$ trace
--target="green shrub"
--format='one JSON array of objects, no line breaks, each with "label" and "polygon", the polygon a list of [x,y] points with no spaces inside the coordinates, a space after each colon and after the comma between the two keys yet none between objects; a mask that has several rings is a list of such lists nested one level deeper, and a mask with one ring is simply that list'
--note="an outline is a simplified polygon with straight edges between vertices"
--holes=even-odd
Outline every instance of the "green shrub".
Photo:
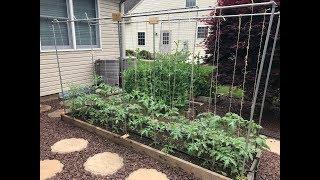
[{"label": "green shrub", "polygon": [[136,52],[132,50],[126,50],[126,56],[136,56]]},{"label": "green shrub", "polygon": [[142,51],[138,51],[138,54],[139,58],[144,59],[150,60],[153,59],[152,55],[149,51],[145,50],[140,50]]}]

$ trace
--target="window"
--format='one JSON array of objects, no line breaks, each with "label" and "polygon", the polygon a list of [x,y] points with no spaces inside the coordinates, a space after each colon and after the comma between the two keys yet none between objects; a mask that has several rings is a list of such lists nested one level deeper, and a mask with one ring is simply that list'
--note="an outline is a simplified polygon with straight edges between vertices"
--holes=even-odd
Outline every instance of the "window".
[{"label": "window", "polygon": [[57,47],[59,49],[90,49],[92,44],[93,48],[98,48],[100,43],[99,38],[99,29],[98,25],[91,25],[91,36],[90,33],[90,29],[87,21],[80,21],[70,22],[52,23],[53,20],[56,19],[60,21],[64,21],[72,19],[73,17],[77,19],[86,19],[85,12],[89,19],[98,17],[97,0],[40,0],[40,41],[42,50],[51,50],[55,49],[54,44],[53,32],[52,25],[54,25]]},{"label": "window", "polygon": [[[97,36],[98,37],[97,25],[91,25],[91,33],[92,37],[91,37],[90,36],[90,29],[88,23],[89,22],[81,21],[83,22],[77,21],[79,22],[75,22],[75,26],[76,42],[78,48],[90,48],[91,44],[91,38],[92,38],[92,45],[97,48],[98,46]],[[76,19],[87,19],[85,14],[86,12],[89,19],[98,17],[97,16],[96,4],[96,0],[73,0],[73,7],[74,15]]]},{"label": "window", "polygon": [[145,45],[145,32],[138,32],[138,45]]},{"label": "window", "polygon": [[186,7],[195,7],[196,5],[196,0],[186,0]]},{"label": "window", "polygon": [[[40,37],[42,49],[47,49],[54,48],[53,32],[52,25],[52,21],[56,18],[61,21],[66,20],[69,18],[66,0],[41,0],[40,5],[40,14],[42,15],[40,19]],[[71,48],[70,43],[70,38],[69,40],[70,34],[70,28],[68,24],[66,23],[59,23],[59,26],[55,24],[55,34],[60,36],[58,37],[56,41],[58,47],[61,49]]]},{"label": "window", "polygon": [[198,27],[197,38],[206,38],[208,34],[208,27]]},{"label": "window", "polygon": [[169,33],[168,32],[164,32],[163,35],[163,42],[162,40],[163,44],[169,44],[170,41],[169,37]]}]

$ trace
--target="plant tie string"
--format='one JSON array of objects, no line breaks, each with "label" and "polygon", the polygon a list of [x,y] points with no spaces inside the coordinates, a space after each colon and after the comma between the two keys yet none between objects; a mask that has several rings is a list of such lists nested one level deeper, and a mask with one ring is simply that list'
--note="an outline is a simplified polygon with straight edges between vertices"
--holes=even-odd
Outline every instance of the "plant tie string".
[{"label": "plant tie string", "polygon": [[[191,61],[192,61],[191,64],[192,62],[191,71],[191,78],[190,89],[189,106],[189,113],[191,110],[191,117],[193,120],[194,116],[194,91],[193,93],[194,89],[193,85],[194,77],[194,58],[196,42],[197,28],[197,20],[195,26],[195,31],[193,43],[193,47]],[[189,24],[191,24],[191,17],[189,17]],[[197,18],[198,16],[198,11],[197,13]],[[192,110],[191,107],[191,103],[192,105]]]},{"label": "plant tie string", "polygon": [[[252,21],[253,17],[251,14],[250,18],[249,28],[248,37],[247,47],[246,52],[245,61],[244,76],[243,85],[242,90],[243,88],[243,94],[245,91],[245,82],[246,78],[247,64],[249,50],[250,44],[251,33],[252,25]],[[248,124],[247,126],[246,143],[246,150],[248,150],[249,137],[250,131],[250,126],[251,124]],[[245,94],[244,93],[241,99],[240,116],[241,116],[243,105],[244,98]],[[244,157],[242,167],[243,172],[245,168],[245,166],[246,158]],[[251,13],[252,15],[253,13],[253,7],[251,7]],[[254,3],[253,0],[252,1],[252,3]],[[249,122],[251,123],[251,121]]]},{"label": "plant tie string", "polygon": [[[171,72],[170,74],[171,70],[171,66],[169,66],[169,72],[168,74],[169,78],[168,76],[169,80],[168,88],[169,92],[169,101],[171,101],[171,109],[172,107],[172,101],[171,86]],[[171,34],[171,24],[170,19],[170,15],[168,12],[168,25],[169,33]],[[171,39],[172,35],[171,35],[169,40],[169,41],[171,47]],[[172,54],[172,52],[169,53]]]},{"label": "plant tie string", "polygon": [[[219,68],[219,61],[220,45],[220,28],[221,22],[219,18],[218,21],[218,33],[217,50],[216,67],[215,83],[215,87],[214,102],[214,114],[216,115],[217,105],[217,101],[218,85],[218,80],[219,70],[218,72]],[[221,9],[219,14],[221,15]]]},{"label": "plant tie string", "polygon": [[[213,54],[212,66],[213,68],[211,76],[210,87],[210,94],[209,103],[207,111],[209,112],[210,108],[211,108],[212,100],[212,93],[214,74],[215,65],[214,64],[216,57],[217,42],[218,32],[218,24],[216,24],[215,33],[214,51]],[[216,9],[214,9],[214,14],[213,19],[216,15]],[[214,18],[213,20],[215,20]]]},{"label": "plant tie string", "polygon": [[[258,70],[260,62],[261,52],[262,44],[264,33],[265,25],[266,15],[263,15],[263,19],[261,31],[260,41],[258,54],[256,68],[255,74],[254,87],[252,95],[253,98],[254,95],[254,89],[255,91],[258,75]],[[268,10],[265,10],[265,14],[267,11]]]},{"label": "plant tie string", "polygon": [[93,43],[92,32],[92,28],[90,23],[91,23],[89,18],[86,12],[85,11],[85,15],[87,20],[89,30],[90,42],[91,58],[92,67],[93,75],[93,83],[96,87],[97,84],[96,79],[95,73],[96,75],[95,71],[94,58]]},{"label": "plant tie string", "polygon": [[[248,38],[246,50],[246,55],[244,60],[245,64],[244,68],[243,83],[242,85],[243,95],[241,98],[240,109],[240,114],[239,112],[240,117],[242,115],[243,105],[245,94],[245,90],[246,76],[247,72],[248,58],[249,51],[250,45],[251,34],[252,26],[252,22],[253,16],[251,15],[250,18],[248,34]],[[253,13],[253,7],[251,7],[251,13],[252,15]]]},{"label": "plant tie string", "polygon": [[[66,113],[65,104],[65,94],[63,88],[63,84],[61,70],[59,59],[57,47],[56,33],[55,32],[54,23],[59,23],[59,21],[57,19],[54,19],[53,23],[52,21],[52,27],[54,42],[55,51],[57,64],[58,68],[59,78],[60,85],[62,96],[63,107],[64,113]],[[60,33],[60,37],[62,37],[61,35]],[[61,34],[61,31],[60,32]]]},{"label": "plant tie string", "polygon": [[239,43],[241,28],[241,16],[239,16],[238,29],[237,41],[236,48],[234,63],[233,70],[232,82],[230,91],[229,92],[230,97],[229,102],[229,107],[228,111],[231,112],[232,101],[233,97],[233,89],[235,77],[236,68],[238,53]]}]

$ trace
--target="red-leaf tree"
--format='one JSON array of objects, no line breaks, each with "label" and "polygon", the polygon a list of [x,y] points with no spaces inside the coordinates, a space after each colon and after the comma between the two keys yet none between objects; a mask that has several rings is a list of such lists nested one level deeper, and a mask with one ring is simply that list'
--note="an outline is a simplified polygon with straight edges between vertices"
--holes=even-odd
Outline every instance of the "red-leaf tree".
[{"label": "red-leaf tree", "polygon": [[[237,43],[239,24],[239,17],[230,17],[223,19],[218,19],[216,18],[204,21],[210,26],[210,32],[205,44],[207,55],[205,59],[206,63],[212,64],[214,59],[218,60],[213,56],[218,54],[215,47],[216,41],[216,31],[220,21],[220,30],[219,47],[219,70],[218,83],[230,85],[232,81],[233,68],[237,45],[238,43],[238,56],[236,61],[237,65],[236,68],[234,86],[242,87],[245,63],[245,58],[247,53],[248,37],[250,25],[250,16],[241,17],[241,24],[239,42]],[[252,16],[251,30],[250,34],[249,48],[247,62],[247,70],[245,88],[245,98],[251,101],[256,74],[257,61],[260,48],[260,61],[262,56],[263,48],[266,37],[270,15],[264,16]],[[280,33],[279,33],[277,45],[273,62],[272,70],[268,88],[266,101],[275,105],[275,100],[279,100],[280,66]],[[271,5],[268,6],[226,9],[213,11],[212,10],[211,15],[220,15],[243,14],[271,12]],[[260,87],[259,95],[258,97],[262,98],[263,89],[269,61],[277,23],[278,19],[278,16],[274,16],[267,54],[265,61]],[[223,6],[252,3],[252,0],[218,0],[218,5]],[[276,1],[277,4],[276,11],[278,11],[280,6],[280,1]],[[253,3],[263,2],[267,2],[267,0],[257,0]],[[261,49],[260,45],[261,34],[263,34],[262,38]],[[262,31],[263,23],[264,21],[264,28]]]}]

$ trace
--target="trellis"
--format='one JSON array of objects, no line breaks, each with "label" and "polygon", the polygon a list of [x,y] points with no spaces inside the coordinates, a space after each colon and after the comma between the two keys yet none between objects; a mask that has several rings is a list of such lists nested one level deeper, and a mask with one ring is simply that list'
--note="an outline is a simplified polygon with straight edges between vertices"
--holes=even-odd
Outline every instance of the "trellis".
[{"label": "trellis", "polygon": [[[94,18],[89,19],[86,13],[86,19],[81,19],[61,20],[55,19],[52,23],[53,37],[55,48],[56,59],[58,67],[60,86],[64,104],[64,98],[65,92],[64,90],[59,57],[59,52],[57,48],[57,41],[60,38],[56,35],[55,28],[56,24],[58,27],[61,41],[64,42],[61,30],[60,23],[71,22],[87,22],[90,35],[90,54],[92,66],[93,77],[95,77],[94,65],[95,61],[92,34],[92,26],[95,25],[109,24],[107,23],[117,24],[118,28],[119,47],[120,57],[120,61],[123,61],[124,47],[122,36],[125,24],[124,19],[132,17],[152,17],[158,15],[167,15],[167,18],[163,19],[157,19],[157,23],[152,23],[148,20],[136,21],[130,21],[132,24],[137,23],[145,23],[147,35],[147,27],[149,22],[153,27],[153,47],[154,57],[156,52],[155,47],[155,25],[160,23],[160,33],[163,27],[163,23],[168,23],[170,32],[172,23],[178,23],[178,43],[180,40],[181,30],[180,26],[181,22],[185,21],[189,23],[195,22],[195,29],[191,60],[191,72],[189,94],[189,100],[188,105],[189,109],[192,113],[192,118],[194,118],[194,104],[195,102],[193,82],[194,84],[194,65],[195,51],[197,32],[197,26],[198,20],[213,19],[217,19],[218,23],[216,24],[214,48],[213,58],[214,58],[212,66],[216,67],[216,72],[211,74],[210,83],[210,92],[209,103],[207,111],[209,111],[212,105],[212,99],[214,103],[214,109],[213,113],[217,115],[217,104],[219,65],[220,45],[220,33],[221,19],[225,20],[227,18],[238,18],[238,29],[235,56],[233,67],[232,81],[229,96],[229,102],[228,111],[231,112],[235,75],[238,56],[239,42],[243,17],[250,17],[250,21],[247,40],[246,55],[244,59],[245,64],[243,77],[242,90],[245,90],[248,59],[248,55],[250,47],[250,37],[252,26],[252,20],[254,16],[263,16],[263,23],[261,31],[260,41],[256,67],[253,96],[251,104],[250,117],[250,121],[253,121],[256,105],[258,93],[260,87],[263,69],[269,44],[270,35],[273,22],[274,16],[278,15],[277,27],[276,28],[275,38],[273,42],[272,50],[269,62],[267,75],[265,82],[264,91],[258,120],[260,125],[261,123],[265,100],[272,64],[279,29],[280,23],[280,12],[275,12],[276,2],[271,2],[246,4],[230,6],[221,6],[210,8],[178,9],[167,11],[166,10],[160,11],[148,12],[132,14],[121,16],[118,14],[117,18],[112,17]],[[221,15],[221,10],[232,8],[241,8],[244,7],[251,7],[251,14]],[[174,83],[170,84],[171,77],[169,73],[169,85],[171,104],[170,102],[171,108],[174,107],[174,101],[176,74],[175,66],[174,65],[173,74]],[[170,18],[170,14],[189,13],[192,12],[196,12],[196,17],[180,18]],[[256,6],[260,7],[265,6],[271,6],[271,12],[264,11],[263,13],[254,13],[252,8]],[[267,30],[261,57],[261,51],[265,27],[266,16],[270,16],[268,24]],[[213,16],[200,17],[198,12],[211,11],[215,12]],[[244,94],[241,99],[241,103],[239,113],[241,117],[243,106]],[[156,94],[155,86],[157,85],[151,83],[151,91]],[[137,69],[137,63],[135,63],[135,82],[137,81],[137,77],[136,73]],[[251,130],[248,127],[247,140]],[[217,10],[220,10],[220,15],[215,15]],[[107,22],[104,20],[110,20],[113,19],[113,22]],[[170,86],[174,86],[171,94]],[[150,74],[152,80],[155,74]],[[122,80],[123,87],[125,84],[124,80]],[[95,85],[96,81],[93,81],[93,85]],[[124,70],[123,66],[120,70]],[[213,85],[215,88],[213,91]],[[212,98],[212,94],[215,96]]]}]

